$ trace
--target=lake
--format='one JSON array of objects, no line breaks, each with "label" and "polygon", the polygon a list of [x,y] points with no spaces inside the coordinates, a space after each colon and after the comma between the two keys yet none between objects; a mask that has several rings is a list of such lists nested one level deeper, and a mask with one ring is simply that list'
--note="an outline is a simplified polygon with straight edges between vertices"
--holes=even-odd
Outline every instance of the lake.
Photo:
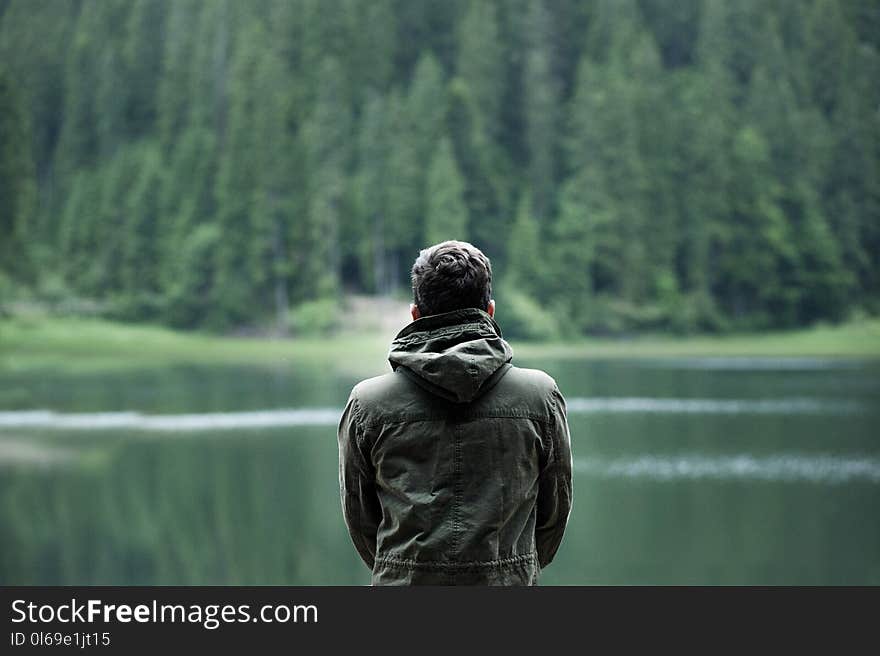
[{"label": "lake", "polygon": [[[285,363],[274,367],[187,367],[101,373],[0,373],[0,584],[204,585],[209,584],[368,584],[370,572],[359,562],[342,523],[337,483],[336,420],[356,378],[354,373]],[[574,459],[574,503],[567,534],[554,563],[541,574],[543,584],[880,584],[880,364],[873,360],[693,358],[683,359],[516,361],[551,372],[568,400]]]}]

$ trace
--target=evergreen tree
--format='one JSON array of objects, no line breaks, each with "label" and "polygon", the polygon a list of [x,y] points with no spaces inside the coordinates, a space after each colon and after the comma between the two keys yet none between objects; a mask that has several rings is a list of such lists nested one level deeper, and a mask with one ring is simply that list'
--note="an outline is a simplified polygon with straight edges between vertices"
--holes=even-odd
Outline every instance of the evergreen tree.
[{"label": "evergreen tree", "polygon": [[[27,113],[33,138],[32,152],[35,165],[42,187],[52,184],[48,174],[51,166],[64,113],[64,80],[70,37],[74,27],[77,7],[75,3],[59,3],[52,0],[10,0],[0,14],[0,60],[20,91],[19,100]],[[52,239],[54,233],[40,235],[41,240]]]},{"label": "evergreen tree", "polygon": [[596,308],[593,302],[594,290],[594,268],[597,261],[596,250],[602,234],[603,224],[610,218],[602,206],[601,192],[591,185],[589,170],[585,170],[582,174],[569,179],[563,187],[558,215],[553,224],[547,244],[555,255],[550,268],[552,273],[551,294],[559,314],[567,319],[568,324],[576,333],[601,325],[595,316]]},{"label": "evergreen tree", "polygon": [[718,234],[731,221],[728,194],[737,192],[730,185],[730,174],[731,106],[727,95],[718,92],[719,78],[688,71],[679,76],[671,91],[672,101],[679,109],[671,126],[671,138],[675,145],[670,159],[673,166],[672,175],[680,191],[676,195],[677,231],[679,238],[676,245],[675,261],[680,290],[689,300],[689,306],[683,309],[681,329],[689,330],[695,328],[714,329],[721,328],[712,293],[717,277]]},{"label": "evergreen tree", "polygon": [[432,244],[452,239],[466,241],[468,221],[467,210],[463,200],[464,184],[455,160],[451,144],[447,138],[442,138],[430,162],[427,183],[427,202],[425,236],[425,243]]},{"label": "evergreen tree", "polygon": [[192,38],[193,26],[197,24],[201,16],[199,0],[178,0],[169,4],[164,27],[164,47],[161,51],[161,68],[157,83],[157,108],[158,136],[164,148],[172,148],[185,130],[189,121],[191,94],[194,79],[199,72],[196,68],[194,54],[198,40]]},{"label": "evergreen tree", "polygon": [[[230,26],[230,15],[232,11],[229,0],[217,0],[213,2],[200,3],[198,21],[189,27],[197,34],[191,55],[192,71],[188,77],[189,87],[185,94],[189,100],[189,125],[208,128],[215,132],[220,141],[226,129],[227,111],[229,105],[227,83],[231,68],[232,36]],[[176,86],[168,93],[176,93]],[[251,49],[259,44],[250,44]]]},{"label": "evergreen tree", "polygon": [[388,236],[385,226],[388,210],[389,164],[391,132],[387,104],[383,96],[373,93],[366,100],[358,133],[358,163],[354,182],[355,208],[352,228],[354,240],[359,245],[358,256],[361,275],[367,289],[380,294],[388,294],[393,287],[392,273],[388,267]]},{"label": "evergreen tree", "polygon": [[497,138],[500,130],[505,77],[504,53],[500,39],[499,28],[494,4],[488,0],[480,0],[471,4],[461,23],[458,36],[458,52],[456,68],[457,75],[468,89],[474,116],[474,138],[489,141]]},{"label": "evergreen tree", "polygon": [[834,112],[839,98],[843,96],[852,77],[853,52],[856,42],[854,30],[844,19],[841,3],[835,0],[815,0],[808,18],[805,48],[806,64],[809,71],[810,88],[814,102],[829,116]]},{"label": "evergreen tree", "polygon": [[346,182],[351,160],[351,136],[352,122],[351,113],[345,101],[344,84],[341,67],[336,60],[328,59],[321,64],[321,77],[323,84],[319,90],[313,113],[304,127],[302,136],[309,175],[307,218],[296,247],[299,255],[299,272],[305,274],[310,283],[308,293],[310,298],[324,298],[334,295],[338,289],[341,271],[342,257],[340,238],[341,221],[345,211],[346,197]]},{"label": "evergreen tree", "polygon": [[29,269],[28,249],[29,224],[34,216],[36,187],[34,164],[31,154],[31,137],[28,117],[21,96],[8,73],[0,67],[0,200],[0,271],[0,276],[4,273],[13,278],[29,279],[32,273]]},{"label": "evergreen tree", "polygon": [[121,46],[112,42],[96,54],[98,74],[94,111],[96,147],[95,164],[111,159],[125,143],[128,129],[127,120],[127,113],[129,101],[127,97],[130,88],[127,84],[128,73],[121,55]]},{"label": "evergreen tree", "polygon": [[509,181],[511,164],[499,142],[503,129],[503,108],[506,77],[505,57],[496,10],[492,2],[482,1],[471,4],[460,25],[458,36],[459,47],[456,66],[457,77],[450,85],[450,105],[448,128],[465,182],[465,199],[470,216],[474,217],[470,232],[472,238],[483,245],[487,254],[496,262],[502,262],[505,252],[504,244],[497,241],[496,236],[509,229],[511,209],[506,200],[511,196]]},{"label": "evergreen tree", "polygon": [[697,47],[699,62],[711,75],[724,79],[725,84],[718,89],[729,93],[729,99],[738,105],[743,102],[750,77],[761,50],[759,46],[769,13],[761,10],[764,4],[758,0],[741,0],[737,2],[727,2],[723,0],[704,0],[699,38]]},{"label": "evergreen tree", "polygon": [[750,320],[767,326],[775,315],[783,324],[793,322],[799,301],[796,288],[787,283],[797,267],[797,256],[789,225],[780,205],[780,187],[772,177],[770,151],[765,138],[752,126],[740,129],[733,142],[731,188],[731,219],[721,234],[718,257],[719,272],[716,293],[720,293],[722,305],[734,322]]},{"label": "evergreen tree", "polygon": [[597,65],[586,57],[581,65],[576,91],[570,111],[570,135],[567,152],[571,176],[587,186],[600,215],[610,211],[612,218],[605,222],[609,229],[602,239],[603,247],[598,252],[596,285],[608,292],[618,294],[628,301],[642,301],[647,290],[646,251],[646,222],[650,214],[646,202],[646,177],[639,149],[639,129],[636,113],[638,88],[623,74],[624,63],[616,57],[604,65]]},{"label": "evergreen tree", "polygon": [[554,205],[554,194],[557,172],[560,118],[560,85],[553,72],[553,32],[550,14],[543,0],[530,0],[527,29],[530,36],[523,75],[525,117],[529,160],[528,175],[533,193],[533,202],[536,215],[544,220],[552,214]]},{"label": "evergreen tree", "polygon": [[98,227],[103,225],[106,230],[107,224],[102,221],[104,209],[104,180],[92,171],[81,171],[73,176],[68,185],[69,195],[60,219],[59,234],[59,263],[64,279],[75,291],[95,296],[100,292],[98,280],[103,275],[101,258],[95,255],[106,253],[101,247]]},{"label": "evergreen tree", "polygon": [[395,182],[389,190],[388,232],[393,240],[391,262],[395,280],[406,280],[411,254],[424,245],[419,242],[424,236],[426,206],[426,171],[434,153],[434,148],[444,132],[447,107],[447,95],[443,72],[436,58],[428,53],[420,58],[405,98],[392,95],[388,110],[391,117],[393,134],[389,162],[389,179]]},{"label": "evergreen tree", "polygon": [[123,206],[124,212],[122,231],[127,237],[122,244],[120,282],[125,298],[124,314],[128,319],[153,319],[160,311],[158,296],[160,274],[158,270],[159,256],[160,212],[160,191],[162,186],[163,162],[158,148],[151,147],[138,157],[139,169],[136,180],[126,195]]},{"label": "evergreen tree", "polygon": [[[832,114],[829,118],[831,145],[824,160],[827,164],[820,185],[825,213],[840,248],[843,259],[856,280],[859,295],[864,298],[877,299],[880,288],[878,273],[880,238],[880,138],[880,123],[877,119],[877,109],[880,98],[876,83],[877,75],[880,71],[880,58],[876,52],[860,49],[854,56],[859,65],[852,65],[850,76],[841,85],[834,99]],[[853,48],[852,43],[846,42],[846,49]],[[819,104],[827,111],[828,105]]]},{"label": "evergreen tree", "polygon": [[578,332],[640,328],[690,330],[774,327],[845,318],[855,310],[880,311],[880,39],[873,30],[878,14],[868,0],[813,0],[809,2],[610,0],[475,0],[468,2],[225,0],[0,0],[0,286],[38,295],[63,283],[66,291],[115,317],[160,318],[176,326],[225,328],[287,323],[288,307],[347,291],[389,293],[406,284],[410,262],[426,241],[465,236],[488,252],[520,315],[521,335],[556,335],[549,309]]},{"label": "evergreen tree", "polygon": [[101,12],[103,7],[98,3],[88,3],[82,6],[73,29],[72,42],[67,56],[64,77],[64,106],[58,146],[55,155],[60,173],[65,177],[70,176],[79,168],[94,165],[99,151],[97,128],[99,121],[95,104],[94,91],[98,86],[98,72],[93,53],[95,40],[106,38]]},{"label": "evergreen tree", "polygon": [[233,59],[231,78],[229,82],[229,107],[215,187],[215,201],[217,208],[217,224],[223,234],[216,252],[216,286],[213,292],[218,314],[211,323],[241,323],[264,310],[265,290],[257,288],[260,272],[254,268],[250,255],[255,235],[253,205],[259,182],[261,155],[256,147],[252,122],[255,110],[254,97],[251,91],[258,67],[261,43],[264,34],[257,24],[251,23],[246,38],[242,39]]},{"label": "evergreen tree", "polygon": [[172,281],[168,288],[166,313],[167,321],[173,326],[181,328],[193,328],[202,325],[206,317],[211,316],[214,311],[211,300],[212,292],[216,285],[215,278],[215,259],[213,255],[223,237],[216,224],[206,223],[198,226],[181,242],[178,256],[171,265]]},{"label": "evergreen tree", "polygon": [[345,49],[351,58],[352,79],[357,81],[358,99],[362,99],[367,92],[385,92],[392,83],[394,72],[396,41],[388,36],[396,31],[396,14],[391,0],[374,0],[366,3],[355,3],[350,12],[353,24],[347,28],[353,39],[353,46]]},{"label": "evergreen tree", "polygon": [[162,38],[166,12],[166,0],[135,0],[127,9],[128,13],[124,45],[121,55],[127,74],[126,84],[120,87],[130,91],[127,95],[126,118],[129,135],[136,136],[152,134],[157,115],[157,91],[163,64],[163,50],[155,46]]},{"label": "evergreen tree", "polygon": [[397,287],[400,281],[406,279],[406,261],[414,250],[419,247],[418,241],[421,237],[422,213],[422,184],[424,161],[419,158],[415,141],[411,137],[414,128],[408,111],[400,94],[393,91],[389,98],[387,111],[391,128],[387,172],[388,179],[392,181],[387,190],[387,214],[386,229],[391,287]]},{"label": "evergreen tree", "polygon": [[542,243],[539,224],[532,212],[532,203],[530,195],[527,191],[522,193],[518,202],[515,221],[511,230],[507,246],[508,252],[508,260],[506,280],[517,288],[534,295],[539,294],[542,288],[543,266],[545,261],[541,254],[545,252]]}]

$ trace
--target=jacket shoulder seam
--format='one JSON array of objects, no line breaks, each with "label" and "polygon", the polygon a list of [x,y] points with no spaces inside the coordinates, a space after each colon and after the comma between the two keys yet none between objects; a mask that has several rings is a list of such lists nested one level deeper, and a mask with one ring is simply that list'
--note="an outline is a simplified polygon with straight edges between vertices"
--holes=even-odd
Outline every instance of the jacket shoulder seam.
[{"label": "jacket shoulder seam", "polygon": [[353,405],[355,425],[356,429],[355,434],[356,441],[360,447],[364,444],[366,438],[365,433],[366,426],[362,416],[362,411],[359,397],[355,392],[353,395]]}]

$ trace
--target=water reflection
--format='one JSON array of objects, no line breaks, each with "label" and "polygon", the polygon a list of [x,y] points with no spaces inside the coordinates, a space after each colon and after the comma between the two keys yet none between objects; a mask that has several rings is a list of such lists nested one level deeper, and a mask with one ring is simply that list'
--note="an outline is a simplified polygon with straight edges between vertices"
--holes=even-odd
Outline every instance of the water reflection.
[{"label": "water reflection", "polygon": [[693,454],[672,457],[645,456],[630,458],[606,459],[576,459],[573,464],[577,473],[606,478],[630,478],[663,481],[686,479],[733,480],[740,479],[754,481],[791,482],[802,481],[818,483],[839,484],[854,482],[880,483],[880,459],[869,457],[842,457],[831,455],[809,455],[794,453],[784,455],[757,457],[746,454],[723,456],[708,456]]},{"label": "water reflection", "polygon": [[[349,543],[342,524],[337,491],[335,422],[354,378],[343,373],[277,369],[205,367],[119,374],[17,375],[0,379],[0,583],[18,584],[365,584],[370,579]],[[846,363],[846,367],[730,368],[615,362],[535,362],[553,374],[568,397],[575,457],[575,501],[569,530],[556,561],[541,577],[544,583],[880,583],[880,447],[876,439],[879,368],[872,363]],[[828,387],[828,376],[842,379],[845,385]]]}]

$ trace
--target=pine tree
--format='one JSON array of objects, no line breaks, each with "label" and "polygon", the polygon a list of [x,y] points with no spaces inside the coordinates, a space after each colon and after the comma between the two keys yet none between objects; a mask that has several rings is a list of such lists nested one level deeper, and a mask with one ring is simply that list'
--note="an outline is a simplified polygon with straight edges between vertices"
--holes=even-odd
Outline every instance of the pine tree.
[{"label": "pine tree", "polygon": [[391,132],[386,100],[380,94],[372,93],[367,96],[361,118],[358,135],[357,171],[354,178],[355,216],[352,239],[359,245],[358,257],[362,279],[367,289],[380,294],[390,294],[393,283],[388,266],[388,234],[385,226],[388,209],[389,165]]},{"label": "pine tree", "polygon": [[429,161],[437,141],[444,132],[447,101],[444,74],[439,62],[430,53],[426,53],[418,61],[406,99],[407,125],[417,157],[423,162]]},{"label": "pine tree", "polygon": [[481,0],[471,3],[460,25],[458,36],[458,50],[456,73],[468,90],[474,115],[473,138],[488,141],[496,139],[500,130],[505,77],[504,52],[500,41],[499,28],[494,4],[488,0]]},{"label": "pine tree", "polygon": [[214,254],[222,238],[221,230],[214,224],[206,223],[200,225],[181,241],[178,256],[171,265],[172,281],[167,290],[165,315],[170,325],[181,328],[193,328],[201,326],[212,313],[212,290],[216,287]]},{"label": "pine tree", "polygon": [[505,246],[495,238],[509,229],[511,209],[509,205],[511,164],[499,141],[503,131],[503,109],[506,75],[505,57],[496,10],[492,2],[482,1],[471,4],[459,27],[456,69],[457,77],[450,83],[448,129],[465,183],[465,200],[470,215],[473,219],[470,231],[472,237],[495,262],[504,260]]},{"label": "pine tree", "polygon": [[508,252],[508,263],[506,269],[506,280],[515,287],[535,296],[543,289],[543,270],[545,261],[542,255],[545,251],[541,238],[539,223],[533,215],[532,202],[529,192],[525,191],[521,194],[517,207],[516,217],[511,230],[507,246]]},{"label": "pine tree", "polygon": [[175,264],[181,256],[181,249],[191,233],[202,223],[211,219],[215,213],[215,199],[217,143],[213,133],[209,129],[195,127],[186,130],[174,141],[167,159],[168,174],[164,179],[161,190],[160,209],[161,225],[159,250],[161,255],[160,278],[162,289],[168,289],[176,285],[180,274]]},{"label": "pine tree", "polygon": [[[827,118],[832,137],[821,186],[824,211],[841,250],[842,258],[855,278],[859,295],[876,308],[880,294],[880,277],[877,272],[880,264],[880,179],[880,123],[877,119],[877,108],[880,97],[876,82],[880,67],[880,55],[875,51],[856,46],[852,30],[836,15],[839,10],[819,1],[811,17],[814,21],[829,20],[829,34],[822,34],[815,24],[807,50],[816,58],[815,48],[823,46],[836,48],[832,57],[843,70],[830,71],[826,68],[810,71],[815,101]],[[829,36],[835,39],[835,46],[828,43]],[[823,73],[831,77],[820,79]]]},{"label": "pine tree", "polygon": [[340,238],[341,223],[347,200],[346,193],[351,157],[351,135],[352,123],[351,112],[346,102],[342,69],[337,61],[328,58],[321,65],[322,86],[320,87],[312,115],[303,128],[302,136],[309,173],[308,206],[306,222],[296,246],[300,260],[299,272],[306,272],[306,278],[310,283],[310,298],[325,298],[335,295],[340,283],[342,256]]},{"label": "pine tree", "polygon": [[351,17],[352,24],[346,28],[353,39],[353,47],[345,48],[351,60],[351,79],[359,81],[354,87],[361,92],[355,100],[359,100],[368,92],[384,92],[390,87],[394,74],[396,41],[388,36],[393,35],[396,29],[396,15],[392,0],[375,0],[365,3],[356,3],[348,13]]},{"label": "pine tree", "polygon": [[162,54],[161,68],[157,84],[157,108],[158,136],[164,148],[171,149],[186,129],[189,122],[190,104],[191,100],[190,91],[193,86],[193,79],[200,71],[196,71],[194,53],[198,40],[192,38],[193,27],[200,19],[199,0],[178,0],[169,4],[164,26],[165,44]]},{"label": "pine tree", "polygon": [[125,298],[125,317],[133,319],[153,319],[160,311],[158,296],[160,275],[157,266],[159,262],[158,254],[160,227],[160,191],[162,186],[163,162],[158,148],[151,147],[138,154],[139,169],[135,182],[126,195],[123,206],[124,212],[122,231],[125,236],[121,252],[122,259],[120,275],[122,291]]},{"label": "pine tree", "polygon": [[254,240],[253,206],[259,182],[261,156],[254,142],[251,120],[255,109],[251,89],[258,65],[263,33],[256,24],[251,23],[247,35],[236,49],[232,64],[232,73],[229,83],[229,106],[215,189],[215,202],[217,206],[217,224],[223,235],[216,252],[216,286],[214,290],[216,315],[211,322],[217,325],[244,323],[264,310],[266,298],[260,295],[258,284],[260,272],[254,269],[250,255]]},{"label": "pine tree", "polygon": [[390,129],[387,177],[392,181],[387,190],[387,218],[385,230],[389,261],[391,288],[397,287],[401,280],[406,280],[406,267],[410,254],[418,248],[423,220],[422,204],[423,192],[422,185],[424,164],[418,155],[415,140],[410,137],[414,129],[410,115],[400,94],[394,92],[389,96],[387,107]]},{"label": "pine tree", "polygon": [[185,0],[0,0],[0,231],[0,285],[62,289],[118,317],[161,317],[177,326],[221,328],[289,319],[286,307],[347,291],[389,293],[407,280],[409,264],[425,241],[463,235],[488,252],[503,283],[516,280],[515,310],[525,316],[551,308],[577,330],[761,328],[844,318],[855,309],[880,310],[880,56],[874,7],[866,0],[792,2],[661,0],[481,0],[442,3],[256,0],[249,2]]},{"label": "pine tree", "polygon": [[852,77],[853,56],[856,43],[855,33],[850,25],[844,19],[841,3],[835,0],[816,0],[808,17],[805,48],[806,62],[809,73],[810,88],[814,102],[829,116],[834,112],[839,99],[845,95],[846,87]]},{"label": "pine tree", "polygon": [[[201,3],[199,15],[196,23],[189,28],[197,34],[191,55],[192,67],[191,74],[187,76],[189,84],[186,94],[189,100],[189,125],[203,127],[213,130],[221,142],[226,129],[228,102],[228,81],[230,74],[232,49],[231,45],[232,37],[230,26],[230,15],[232,11],[229,0],[217,0],[213,2]],[[176,93],[176,85],[168,92]]]},{"label": "pine tree", "polygon": [[122,50],[122,58],[127,74],[125,87],[130,91],[127,95],[126,120],[129,136],[144,136],[152,134],[157,115],[157,91],[163,63],[163,51],[155,45],[160,41],[166,14],[166,0],[135,0],[128,9],[124,46]]},{"label": "pine tree", "polygon": [[551,294],[558,312],[566,319],[575,333],[594,327],[594,275],[597,270],[597,255],[604,244],[608,244],[607,233],[603,229],[611,219],[602,204],[601,192],[591,183],[589,170],[585,170],[582,174],[569,179],[563,187],[558,215],[553,223],[546,245],[554,254],[553,262],[545,265],[552,273]]},{"label": "pine tree", "polygon": [[99,3],[89,3],[82,6],[74,27],[70,49],[66,59],[64,78],[64,97],[63,118],[55,157],[59,171],[66,180],[79,168],[94,165],[99,151],[99,141],[97,132],[98,114],[95,104],[94,91],[98,86],[97,73],[93,52],[93,40],[106,36],[101,14],[102,8]]},{"label": "pine tree", "polygon": [[428,172],[427,187],[427,203],[425,233],[425,243],[432,244],[453,239],[463,241],[467,240],[468,219],[466,207],[463,200],[464,183],[456,163],[450,140],[442,137],[432,158]]},{"label": "pine tree", "polygon": [[733,143],[731,188],[736,191],[731,194],[731,221],[724,229],[720,242],[718,258],[719,274],[716,291],[720,292],[722,305],[734,321],[744,322],[753,321],[764,326],[770,325],[775,316],[782,323],[793,323],[799,302],[798,291],[791,283],[792,273],[796,271],[798,254],[794,246],[790,227],[780,205],[780,186],[772,177],[770,150],[765,138],[754,127],[746,126],[739,131]]},{"label": "pine tree", "polygon": [[728,99],[738,105],[744,101],[751,74],[761,50],[760,45],[768,12],[762,10],[764,3],[754,0],[743,0],[731,3],[724,0],[704,0],[697,50],[700,63],[711,75],[724,80],[719,90],[729,93]]},{"label": "pine tree", "polygon": [[28,252],[28,237],[36,206],[36,185],[34,165],[31,152],[31,136],[28,117],[19,91],[8,73],[0,67],[0,200],[0,272],[17,279],[30,279],[32,273],[29,269]]},{"label": "pine tree", "polygon": [[639,150],[639,127],[636,114],[638,88],[623,75],[624,63],[615,57],[605,65],[597,65],[585,57],[581,65],[576,90],[570,110],[570,134],[567,144],[570,179],[577,179],[579,185],[586,185],[600,215],[609,212],[612,218],[602,221],[609,227],[598,252],[596,284],[633,302],[644,300],[649,280],[646,269],[646,221],[650,213],[646,205],[646,174]]},{"label": "pine tree", "polygon": [[639,9],[635,0],[597,0],[591,18],[586,41],[586,49],[584,54],[597,64],[605,64],[614,56],[618,56],[628,47],[634,43],[640,30]]},{"label": "pine tree", "polygon": [[255,282],[258,287],[271,293],[279,326],[283,325],[288,309],[291,246],[289,236],[293,189],[290,180],[294,173],[292,163],[293,139],[288,128],[291,101],[290,88],[293,82],[275,45],[271,43],[265,46],[256,65],[251,94],[261,99],[253,111],[255,150],[259,159],[259,180],[256,192],[256,204],[252,217],[254,232],[250,245],[250,268],[255,271]]},{"label": "pine tree", "polygon": [[543,0],[531,0],[529,7],[527,29],[530,36],[523,75],[524,105],[529,163],[528,176],[533,194],[534,211],[543,221],[552,214],[554,207],[554,195],[556,183],[559,140],[559,128],[561,124],[560,101],[560,85],[553,71],[553,32],[550,14]]},{"label": "pine tree", "polygon": [[795,92],[796,76],[792,71],[777,29],[768,29],[761,63],[752,74],[746,110],[749,120],[767,137],[772,163],[770,175],[779,187],[780,203],[796,244],[797,262],[790,284],[799,299],[794,321],[802,323],[825,317],[840,317],[842,304],[850,290],[852,278],[844,268],[838,243],[832,236],[820,200],[823,153],[829,149],[833,138],[828,124],[820,112],[805,110],[798,106]]},{"label": "pine tree", "polygon": [[419,59],[405,98],[392,93],[388,108],[393,133],[389,161],[389,179],[395,181],[389,190],[387,231],[391,239],[391,267],[395,281],[403,280],[407,277],[409,261],[413,252],[424,246],[420,242],[424,235],[427,197],[426,193],[426,171],[438,141],[444,133],[447,108],[447,95],[443,71],[435,57],[427,53]]},{"label": "pine tree", "polygon": [[[28,114],[33,140],[32,152],[35,166],[42,186],[52,184],[47,173],[51,167],[59,133],[64,116],[64,80],[70,35],[74,28],[76,12],[80,9],[75,3],[58,3],[53,0],[9,0],[0,15],[0,61],[19,89],[22,108]],[[55,236],[53,231],[39,236],[41,242],[49,241]]]},{"label": "pine tree", "polygon": [[447,119],[449,135],[464,182],[464,198],[469,214],[473,219],[471,226],[471,236],[492,260],[503,261],[505,249],[503,242],[499,243],[496,236],[509,230],[511,223],[509,200],[512,195],[510,179],[512,165],[503,150],[480,129],[479,110],[470,93],[470,89],[457,77],[449,84],[449,113]]},{"label": "pine tree", "polygon": [[98,77],[95,92],[95,135],[97,152],[94,160],[96,164],[111,159],[120,147],[124,146],[128,136],[127,114],[129,102],[128,95],[131,88],[128,82],[128,74],[122,58],[120,45],[110,41],[100,51],[95,53]]}]

